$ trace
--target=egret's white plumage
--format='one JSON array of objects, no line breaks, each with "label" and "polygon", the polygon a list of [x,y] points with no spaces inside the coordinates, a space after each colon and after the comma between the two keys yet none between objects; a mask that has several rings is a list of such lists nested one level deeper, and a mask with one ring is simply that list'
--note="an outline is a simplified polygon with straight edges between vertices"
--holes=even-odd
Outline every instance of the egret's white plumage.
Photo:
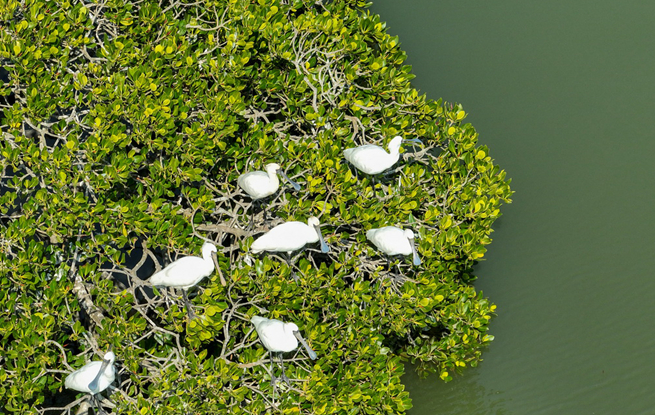
[{"label": "egret's white plumage", "polygon": [[271,367],[272,382],[275,388],[276,377],[273,372],[273,355],[278,354],[282,368],[282,374],[281,379],[290,385],[290,381],[285,374],[282,353],[295,350],[298,346],[298,341],[300,341],[308,353],[309,357],[313,360],[317,358],[316,354],[304,339],[301,334],[298,327],[295,323],[285,323],[276,319],[270,319],[254,315],[251,319],[260,340],[264,346],[269,352]]},{"label": "egret's white plumage", "polygon": [[[188,256],[180,258],[170,264],[160,271],[154,274],[150,279],[150,283],[156,287],[169,287],[182,289],[183,297],[186,306],[189,319],[196,317],[194,313],[187,295],[187,290],[199,283],[202,279],[210,275],[215,269],[219,270],[219,264],[216,256],[217,250],[216,246],[209,242],[205,242],[202,246],[202,258],[194,256]],[[226,286],[226,282],[219,271],[220,281],[223,286]]]},{"label": "egret's white plumage", "polygon": [[115,380],[115,366],[114,368],[115,354],[109,350],[104,356],[103,360],[90,362],[85,365],[81,368],[68,375],[65,380],[65,387],[71,389],[92,394],[97,394],[108,388],[111,383]]},{"label": "egret's white plumage", "polygon": [[413,255],[413,264],[417,266],[421,264],[414,242],[414,235],[413,231],[409,229],[403,230],[394,226],[387,226],[381,228],[371,229],[366,233],[367,239],[373,243],[376,247],[388,256],[401,255]]},{"label": "egret's white plumage", "polygon": [[295,350],[298,346],[298,340],[302,343],[312,360],[318,358],[316,354],[307,343],[302,336],[296,323],[285,323],[276,319],[270,319],[258,316],[252,316],[251,321],[255,328],[262,343],[268,351],[275,353],[288,352]]},{"label": "egret's white plumage", "polygon": [[401,136],[396,136],[389,142],[389,152],[385,151],[382,147],[372,144],[368,144],[344,150],[344,158],[359,170],[367,174],[373,175],[378,174],[390,168],[398,161],[400,153],[399,151],[403,141],[419,141],[415,139],[407,140],[403,140]]},{"label": "egret's white plumage", "polygon": [[251,252],[258,253],[263,251],[276,252],[285,252],[289,254],[304,247],[306,244],[320,242],[322,252],[327,253],[330,249],[323,239],[319,226],[319,220],[315,217],[309,217],[307,224],[295,221],[287,222],[276,226],[265,234],[255,240],[251,246]]},{"label": "egret's white plumage", "polygon": [[[204,278],[212,274],[215,268],[218,269],[218,265],[216,257],[217,248],[213,243],[205,242],[202,247],[202,258],[195,256],[186,256],[178,259],[170,264],[160,271],[156,273],[150,278],[150,282],[153,286],[178,288],[186,290],[196,285]],[[222,285],[226,285],[222,280]]]},{"label": "egret's white plumage", "polygon": [[279,174],[285,178],[294,188],[296,190],[300,190],[299,184],[288,178],[278,164],[274,163],[266,164],[265,171],[253,171],[240,175],[237,181],[238,185],[254,200],[262,199],[275,193],[279,187],[279,180],[277,176]]}]

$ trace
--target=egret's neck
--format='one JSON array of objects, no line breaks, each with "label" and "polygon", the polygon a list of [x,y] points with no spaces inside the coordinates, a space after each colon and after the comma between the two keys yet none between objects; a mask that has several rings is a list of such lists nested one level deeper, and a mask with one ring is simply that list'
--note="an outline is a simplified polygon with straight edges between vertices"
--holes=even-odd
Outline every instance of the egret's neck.
[{"label": "egret's neck", "polygon": [[291,338],[295,338],[294,331],[293,327],[292,327],[289,325],[285,324],[284,329],[285,334]]},{"label": "egret's neck", "polygon": [[212,256],[211,258],[212,251],[210,246],[209,246],[204,249],[203,248],[202,255],[203,259],[205,262],[212,263]]},{"label": "egret's neck", "polygon": [[274,187],[278,187],[279,185],[279,180],[277,172],[278,171],[272,170],[268,172],[269,180],[273,188]]},{"label": "egret's neck", "polygon": [[396,145],[390,145],[389,148],[389,152],[390,156],[395,157],[393,158],[398,158],[400,154],[400,144]]}]

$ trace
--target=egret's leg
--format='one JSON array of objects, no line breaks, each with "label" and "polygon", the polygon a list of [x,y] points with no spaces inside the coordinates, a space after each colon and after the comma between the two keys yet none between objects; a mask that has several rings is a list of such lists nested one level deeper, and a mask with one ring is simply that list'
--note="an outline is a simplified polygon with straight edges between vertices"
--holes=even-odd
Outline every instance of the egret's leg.
[{"label": "egret's leg", "polygon": [[399,264],[396,264],[396,265],[398,272],[395,272],[392,268],[389,255],[388,257],[387,255],[388,270],[388,274],[395,280],[396,280],[402,277],[402,274],[399,267]]},{"label": "egret's leg", "polygon": [[251,233],[254,229],[254,220],[257,213],[257,207],[260,206],[258,200],[255,200],[251,202],[250,211],[250,218],[249,222],[248,229]]},{"label": "egret's leg", "polygon": [[283,358],[283,353],[281,352],[277,355],[279,355],[280,362],[282,367],[282,374],[281,378],[290,388],[291,386],[290,379],[286,376],[284,367]]},{"label": "egret's leg", "polygon": [[[95,394],[91,394],[90,397],[91,405],[94,409],[94,413],[100,408],[96,398],[96,396]],[[88,413],[88,408],[87,411]]]},{"label": "egret's leg", "polygon": [[269,351],[269,355],[271,368],[271,382],[273,386],[273,393],[274,397],[277,389],[276,383],[277,381],[276,375],[275,377],[274,365],[273,352]]},{"label": "egret's leg", "polygon": [[188,298],[186,289],[182,289],[183,297],[187,311],[189,320],[193,320],[196,316],[194,312],[191,304]]},{"label": "egret's leg", "polygon": [[267,212],[266,208],[267,204],[264,204],[263,207],[260,203],[260,207],[263,213],[263,223],[266,223],[267,219]]},{"label": "egret's leg", "polygon": [[396,282],[400,284],[404,281],[405,277],[400,268],[400,263],[399,261],[396,265],[397,273],[394,273],[394,282]]},{"label": "egret's leg", "polygon": [[[267,203],[261,201],[265,199],[259,199],[251,202],[250,211],[250,217],[248,229],[250,231],[254,231],[254,219],[260,209],[263,214],[263,220],[262,224],[265,224],[267,220],[267,211],[266,209]],[[267,199],[269,198],[264,198]]]},{"label": "egret's leg", "polygon": [[251,206],[250,218],[249,220],[248,231],[251,232],[254,228],[254,210],[252,206]]},{"label": "egret's leg", "polygon": [[273,352],[269,352],[270,366],[272,383],[275,384],[275,383],[277,379],[275,375],[274,367]]},{"label": "egret's leg", "polygon": [[97,409],[98,414],[101,415],[107,415],[105,411],[104,411],[98,398],[97,394],[92,394],[91,397],[92,403],[95,409]]},{"label": "egret's leg", "polygon": [[254,219],[257,213],[257,207],[259,206],[259,202],[258,200],[254,200],[251,202],[249,216],[250,216],[249,220],[248,231],[252,232],[254,228]]},{"label": "egret's leg", "polygon": [[291,261],[291,254],[287,253],[286,252],[285,257],[286,261],[289,268],[291,277],[293,278],[296,283],[298,283],[299,279],[299,278],[296,274],[293,268],[293,265]]}]

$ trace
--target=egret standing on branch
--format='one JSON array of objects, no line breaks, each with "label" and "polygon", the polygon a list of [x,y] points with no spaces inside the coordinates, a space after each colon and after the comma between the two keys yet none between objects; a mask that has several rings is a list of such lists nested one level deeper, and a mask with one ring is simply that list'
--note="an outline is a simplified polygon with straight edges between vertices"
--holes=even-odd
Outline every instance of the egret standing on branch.
[{"label": "egret standing on branch", "polygon": [[[189,318],[190,319],[196,317],[187,296],[187,290],[199,283],[204,278],[210,275],[215,269],[219,270],[219,266],[216,255],[217,249],[215,245],[209,242],[205,242],[202,246],[202,258],[195,256],[186,256],[178,259],[170,264],[160,271],[154,274],[150,279],[150,283],[156,287],[169,287],[182,289],[183,295]],[[221,285],[225,286],[226,282],[220,273]]]},{"label": "egret standing on branch", "polygon": [[279,183],[278,174],[288,181],[296,191],[300,190],[300,185],[288,177],[278,164],[274,163],[270,163],[265,166],[266,171],[253,171],[240,175],[237,181],[238,185],[250,196],[254,203],[259,203],[260,200],[273,194],[279,189]]},{"label": "egret standing on branch", "polygon": [[413,231],[409,229],[403,230],[394,226],[389,226],[375,229],[371,229],[366,233],[367,239],[373,243],[378,249],[387,255],[387,259],[390,269],[389,256],[402,255],[413,255],[413,265],[420,266],[421,262],[414,243],[414,235]]},{"label": "egret standing on branch", "polygon": [[253,171],[240,175],[237,181],[238,185],[254,200],[258,200],[274,194],[279,189],[279,180],[277,176],[279,174],[291,184],[296,191],[300,190],[300,185],[288,177],[278,164],[274,163],[270,163],[265,166],[265,171]]},{"label": "egret standing on branch", "polygon": [[81,368],[68,375],[65,380],[65,387],[74,390],[91,394],[96,406],[102,411],[96,400],[96,395],[108,388],[110,384],[114,382],[115,378],[115,366],[114,368],[115,355],[111,350],[104,355],[103,360],[90,362],[85,365]]},{"label": "egret standing on branch", "polygon": [[285,323],[276,319],[269,319],[258,316],[253,316],[251,320],[263,345],[269,352],[272,382],[275,389],[276,379],[273,369],[274,363],[273,354],[278,354],[282,368],[282,374],[281,379],[290,386],[290,381],[284,372],[283,353],[295,350],[298,346],[298,340],[303,345],[311,360],[317,360],[317,355],[304,339],[301,334],[297,325],[293,323]]},{"label": "egret standing on branch", "polygon": [[398,161],[400,154],[399,150],[403,142],[413,142],[422,143],[417,139],[404,139],[400,136],[396,136],[389,142],[389,152],[385,151],[382,147],[372,144],[368,144],[344,150],[344,158],[359,170],[370,175],[376,175],[392,167]]},{"label": "egret standing on branch", "polygon": [[293,278],[298,279],[292,269],[290,254],[302,248],[309,243],[320,242],[321,252],[327,253],[331,250],[324,240],[319,226],[320,222],[316,217],[309,217],[307,224],[301,222],[295,221],[286,222],[276,226],[265,234],[255,240],[251,246],[251,251],[256,254],[263,251],[276,252],[287,252],[287,262],[291,271]]}]

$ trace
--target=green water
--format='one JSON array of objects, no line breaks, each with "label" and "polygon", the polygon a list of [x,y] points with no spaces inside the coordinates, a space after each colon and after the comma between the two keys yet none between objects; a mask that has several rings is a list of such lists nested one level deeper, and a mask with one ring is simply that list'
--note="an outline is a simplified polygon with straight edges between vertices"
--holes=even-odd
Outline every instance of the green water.
[{"label": "green water", "polygon": [[513,180],[514,203],[503,209],[504,216],[495,224],[494,242],[477,270],[477,286],[499,307],[490,329],[496,339],[483,356],[485,362],[446,385],[435,378],[420,380],[410,372],[405,378],[416,407],[409,414],[655,414],[654,370],[655,350],[654,294],[655,212],[655,84],[655,1],[562,1],[534,2],[514,0],[476,1],[374,0],[373,11],[380,14],[393,35],[398,35],[416,75],[414,85],[431,98],[461,102],[491,155]]}]

